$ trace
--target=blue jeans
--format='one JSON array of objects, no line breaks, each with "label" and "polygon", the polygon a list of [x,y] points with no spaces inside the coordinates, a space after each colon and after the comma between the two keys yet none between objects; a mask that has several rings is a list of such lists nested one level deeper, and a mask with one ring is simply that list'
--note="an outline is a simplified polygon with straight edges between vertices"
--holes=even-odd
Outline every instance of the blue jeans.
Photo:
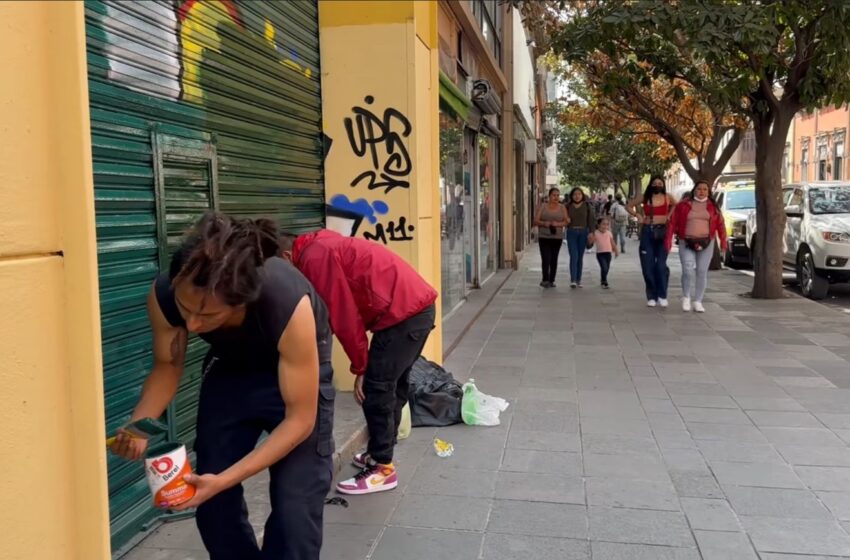
[{"label": "blue jeans", "polygon": [[683,297],[692,299],[696,302],[702,302],[704,294],[706,290],[708,273],[714,250],[714,240],[712,240],[706,248],[698,252],[688,248],[686,242],[683,240],[679,242],[679,252],[682,269],[682,283]]},{"label": "blue jeans", "polygon": [[625,252],[626,232],[627,228],[627,224],[620,225],[616,223],[612,223],[612,234],[620,252]]},{"label": "blue jeans", "polygon": [[581,283],[583,268],[583,261],[584,255],[587,249],[587,243],[589,232],[585,229],[576,229],[567,229],[567,242],[570,261],[570,279],[571,283]]},{"label": "blue jeans", "polygon": [[663,232],[666,226],[645,226],[641,228],[639,251],[642,270],[645,283],[647,300],[667,299],[669,269],[666,263],[668,254],[665,248]]}]

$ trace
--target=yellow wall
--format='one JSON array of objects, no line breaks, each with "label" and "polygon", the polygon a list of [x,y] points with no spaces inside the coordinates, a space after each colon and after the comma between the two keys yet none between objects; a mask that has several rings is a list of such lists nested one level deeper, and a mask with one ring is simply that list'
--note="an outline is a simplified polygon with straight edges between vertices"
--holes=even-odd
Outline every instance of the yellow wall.
[{"label": "yellow wall", "polygon": [[0,525],[3,535],[0,557],[19,559],[109,559],[109,539],[98,299],[83,10],[82,3],[26,2],[1,2],[0,18],[4,23],[0,39],[0,105],[3,115],[0,130],[0,310],[0,355],[4,357],[0,373],[0,446],[3,450],[3,475],[0,479]]},{"label": "yellow wall", "polygon": [[[328,202],[335,206],[335,196],[343,194],[350,203],[362,199],[376,209],[375,223],[364,220],[356,235],[375,235],[383,228],[387,246],[410,262],[430,284],[440,290],[440,225],[438,175],[438,136],[437,5],[435,1],[349,1],[323,0],[319,2],[324,132],[333,142],[325,163],[325,181]],[[370,189],[368,177],[352,187],[351,182],[362,173],[369,171],[386,172],[387,164],[395,187]],[[353,381],[341,348],[337,345],[334,356],[338,388],[350,388]],[[432,360],[441,361],[442,353],[441,321],[438,316],[437,327],[430,337],[424,353]],[[367,142],[365,155],[355,153],[364,146],[357,127],[358,115],[372,126],[373,143]],[[351,119],[354,141],[350,141],[345,125],[346,119]],[[393,234],[388,230],[391,221],[397,228],[403,218],[405,227]],[[377,153],[377,169],[372,162],[371,146]],[[410,124],[410,134],[405,134],[406,124]]]}]

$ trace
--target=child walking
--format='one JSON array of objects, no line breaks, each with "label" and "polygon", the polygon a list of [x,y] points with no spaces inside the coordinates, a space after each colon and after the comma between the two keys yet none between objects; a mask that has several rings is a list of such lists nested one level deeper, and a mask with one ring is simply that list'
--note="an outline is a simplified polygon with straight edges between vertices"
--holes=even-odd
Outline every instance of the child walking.
[{"label": "child walking", "polygon": [[601,279],[601,285],[603,289],[609,289],[608,276],[612,260],[612,254],[617,257],[619,254],[618,248],[610,228],[610,221],[606,218],[599,218],[597,221],[597,228],[595,234],[595,240],[597,259],[600,267]]}]

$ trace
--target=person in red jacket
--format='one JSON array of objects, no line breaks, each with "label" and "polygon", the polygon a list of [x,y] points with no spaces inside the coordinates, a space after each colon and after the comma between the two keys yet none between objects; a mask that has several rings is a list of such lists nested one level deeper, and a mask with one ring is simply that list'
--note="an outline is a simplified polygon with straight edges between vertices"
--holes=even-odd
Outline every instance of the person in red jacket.
[{"label": "person in red jacket", "polygon": [[[280,242],[282,254],[311,282],[329,309],[331,329],[338,338],[351,362],[351,372],[356,376],[354,391],[357,402],[362,405],[369,435],[367,451],[354,457],[353,463],[362,470],[356,476],[337,485],[337,491],[347,494],[365,494],[393,489],[398,485],[397,473],[392,461],[402,410],[408,400],[409,374],[435,325],[435,302],[438,294],[407,262],[382,245],[363,239],[343,236],[329,229],[301,235],[283,234]],[[367,339],[367,330],[373,333],[370,346]]]},{"label": "person in red jacket", "polygon": [[710,185],[704,181],[697,181],[691,195],[677,204],[673,211],[666,234],[665,245],[668,252],[672,249],[673,235],[678,236],[679,254],[682,267],[683,311],[694,311],[701,313],[705,311],[702,301],[707,285],[707,277],[715,246],[718,239],[723,252],[726,248],[727,240],[726,229],[722,213],[710,195]]}]

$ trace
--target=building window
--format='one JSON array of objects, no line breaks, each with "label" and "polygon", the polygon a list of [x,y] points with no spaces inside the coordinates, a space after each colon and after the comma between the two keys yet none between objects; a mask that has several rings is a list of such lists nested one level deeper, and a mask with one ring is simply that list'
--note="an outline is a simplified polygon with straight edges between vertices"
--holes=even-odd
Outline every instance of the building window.
[{"label": "building window", "polygon": [[809,158],[808,139],[803,140],[803,145],[801,153],[801,181],[806,183],[809,179],[808,168]]},{"label": "building window", "polygon": [[783,184],[787,183],[788,179],[789,158],[790,148],[790,144],[786,144],[783,154],[781,172],[781,180]]},{"label": "building window", "polygon": [[836,137],[834,142],[833,159],[833,171],[832,175],[834,180],[839,180],[843,179],[844,141],[844,136]]},{"label": "building window", "polygon": [[751,129],[744,132],[740,146],[741,154],[739,162],[741,164],[755,164],[755,140],[754,131]]},{"label": "building window", "polygon": [[497,0],[473,0],[472,5],[473,13],[481,29],[485,40],[499,65],[500,67],[502,63],[501,51],[502,29],[502,10]]},{"label": "building window", "polygon": [[827,180],[827,145],[825,139],[819,140],[817,148],[817,181],[823,181]]}]

